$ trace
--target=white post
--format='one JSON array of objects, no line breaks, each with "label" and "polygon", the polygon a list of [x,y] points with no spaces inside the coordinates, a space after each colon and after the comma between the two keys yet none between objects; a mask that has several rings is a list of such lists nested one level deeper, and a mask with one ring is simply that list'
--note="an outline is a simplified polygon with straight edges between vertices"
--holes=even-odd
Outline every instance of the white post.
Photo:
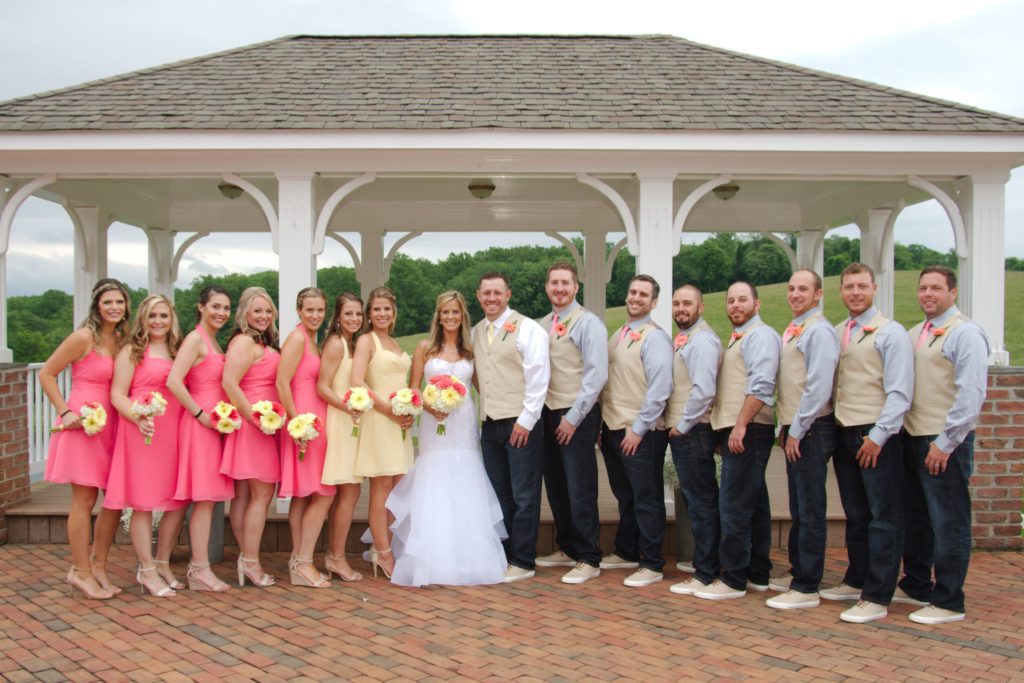
[{"label": "white post", "polygon": [[606,269],[605,265],[606,253],[606,233],[602,231],[589,231],[584,233],[583,271],[580,275],[581,281],[584,286],[584,306],[600,318],[604,318],[606,297]]},{"label": "white post", "polygon": [[798,269],[809,269],[820,275],[824,275],[824,244],[825,230],[820,229],[816,230],[804,230],[796,233],[796,259]]},{"label": "white post", "polygon": [[894,317],[894,253],[893,226],[902,206],[897,208],[887,208],[871,209],[856,220],[860,233],[860,261],[875,271],[875,278],[878,289],[875,299],[875,305],[884,315]]},{"label": "white post", "polygon": [[92,288],[98,280],[107,277],[108,258],[107,238],[111,217],[96,207],[86,206],[66,205],[65,208],[74,223],[74,282],[73,286],[74,306],[74,316],[73,323],[76,327],[85,320],[90,306]]},{"label": "white post", "polygon": [[640,183],[638,221],[637,227],[639,251],[636,255],[636,272],[651,275],[662,288],[658,303],[652,313],[652,320],[671,334],[672,257],[679,251],[679,243],[673,244],[672,236],[673,220],[673,187],[674,175],[639,174]]},{"label": "white post", "polygon": [[175,232],[161,228],[145,228],[148,242],[148,294],[162,294],[173,302],[174,296],[174,279],[172,273]]},{"label": "white post", "polygon": [[1001,174],[973,175],[959,183],[955,197],[963,219],[968,244],[967,258],[961,259],[959,271],[959,305],[963,311],[983,328],[988,337],[992,352],[989,360],[990,364],[1005,365],[1010,361],[1004,341],[1005,285],[1005,185],[1010,175]]},{"label": "white post", "polygon": [[[0,254],[0,363],[8,363],[13,361],[13,351],[8,347],[7,326],[6,281],[6,248]],[[2,215],[13,190],[6,182],[0,185],[0,215]]]},{"label": "white post", "polygon": [[316,256],[313,251],[315,219],[315,191],[313,173],[277,174],[278,184],[278,208],[279,302],[280,315],[279,328],[283,339],[299,321],[294,305],[295,297],[302,288],[316,285]]},{"label": "white post", "polygon": [[361,267],[360,278],[361,296],[365,301],[372,289],[384,285],[386,278],[384,271],[384,247],[383,243],[384,231],[361,231],[361,250],[360,259]]}]

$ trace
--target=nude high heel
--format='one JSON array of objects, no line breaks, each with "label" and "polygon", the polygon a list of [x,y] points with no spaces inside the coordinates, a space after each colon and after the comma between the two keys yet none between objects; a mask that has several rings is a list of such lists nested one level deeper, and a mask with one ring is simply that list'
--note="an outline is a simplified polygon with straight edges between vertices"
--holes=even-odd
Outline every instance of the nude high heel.
[{"label": "nude high heel", "polygon": [[337,569],[331,564],[342,560],[345,558],[336,556],[328,552],[325,557],[325,566],[328,571],[328,574],[332,573],[337,574],[340,579],[344,582],[352,582],[362,580],[363,576],[360,572],[353,570],[351,574],[347,575],[343,574],[340,570]]},{"label": "nude high heel", "polygon": [[86,586],[83,579],[79,575],[79,573],[88,573],[90,570],[78,568],[72,565],[69,569],[66,579],[68,585],[69,597],[73,597],[73,592],[76,587],[89,599],[107,600],[113,597],[111,593],[100,587],[100,592],[93,591]]},{"label": "nude high heel", "polygon": [[318,577],[315,581],[311,581],[298,571],[299,567],[306,565],[313,565],[313,560],[294,557],[290,563],[289,569],[290,581],[293,586],[303,586],[317,588],[329,588],[331,584],[329,579],[325,579],[318,571]]},{"label": "nude high heel", "polygon": [[201,563],[189,562],[187,573],[188,586],[189,590],[215,592],[225,592],[229,590],[230,586],[215,576],[214,583],[208,583],[198,575],[199,571],[210,568],[210,563]]},{"label": "nude high heel", "polygon": [[[90,565],[93,576],[103,590],[114,595],[120,594],[122,589],[110,583],[109,579],[106,575],[106,561],[97,561],[92,557],[90,557]],[[102,580],[96,573],[96,568],[103,572]]]},{"label": "nude high heel", "polygon": [[379,567],[381,572],[390,580],[392,574],[388,572],[380,562],[380,558],[391,554],[392,550],[390,547],[380,550],[375,547],[370,550],[371,562],[373,566],[375,578]]},{"label": "nude high heel", "polygon": [[260,587],[268,587],[276,584],[276,582],[273,576],[265,572],[260,576],[256,576],[248,570],[249,565],[254,565],[259,563],[259,558],[250,559],[243,556],[239,556],[237,564],[238,578],[238,583],[240,587],[245,586],[245,579],[247,579],[254,585]]},{"label": "nude high heel", "polygon": [[142,578],[144,573],[153,572],[156,574],[157,578],[163,581],[163,579],[157,572],[155,567],[144,568],[140,565],[137,570],[136,581],[140,588],[140,594],[144,594],[147,589],[152,596],[161,598],[170,597],[177,595],[176,591],[167,584],[156,590],[146,585]]},{"label": "nude high heel", "polygon": [[[167,584],[173,589],[178,590],[184,589],[187,586],[183,583],[174,578],[172,573],[172,580],[167,582],[167,579],[162,576]],[[168,566],[169,571],[169,561],[154,560],[154,565],[164,565]]]}]

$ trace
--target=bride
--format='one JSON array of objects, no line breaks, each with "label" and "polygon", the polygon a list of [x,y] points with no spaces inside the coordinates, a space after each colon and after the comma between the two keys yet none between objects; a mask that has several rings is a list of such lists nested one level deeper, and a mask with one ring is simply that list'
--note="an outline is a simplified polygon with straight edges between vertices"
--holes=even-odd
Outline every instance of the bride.
[{"label": "bride", "polygon": [[[424,406],[419,433],[419,455],[410,471],[395,487],[387,501],[387,508],[394,515],[393,530],[396,561],[392,583],[408,586],[486,584],[502,583],[507,563],[501,541],[506,535],[499,503],[482,464],[476,408],[469,396],[450,414],[438,413]],[[419,390],[423,382],[437,375],[455,375],[469,388],[474,374],[473,355],[469,340],[470,327],[465,299],[458,291],[447,291],[438,296],[428,338],[418,343],[413,360],[410,385]],[[445,420],[446,434],[436,434],[439,420]]]}]

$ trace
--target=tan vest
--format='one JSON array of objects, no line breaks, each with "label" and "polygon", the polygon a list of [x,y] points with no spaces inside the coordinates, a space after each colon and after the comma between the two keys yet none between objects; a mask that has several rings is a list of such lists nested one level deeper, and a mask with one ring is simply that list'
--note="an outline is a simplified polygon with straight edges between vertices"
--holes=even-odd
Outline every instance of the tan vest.
[{"label": "tan vest", "polygon": [[[807,384],[807,372],[804,353],[798,349],[799,336],[793,336],[782,347],[777,383],[778,405],[777,409],[780,424],[790,426],[794,419]],[[802,332],[808,331],[812,325],[827,321],[820,312],[807,318],[802,325]],[[827,401],[815,418],[832,413],[831,401]]]},{"label": "tan vest", "polygon": [[[484,318],[475,327],[475,339],[474,352],[480,391],[480,413],[495,420],[519,417],[523,410],[525,398],[525,378],[522,355],[515,346],[523,318],[519,313],[513,313],[504,323],[495,330],[493,342],[488,345],[487,330],[488,321]],[[515,331],[506,333],[504,326],[515,323]]]},{"label": "tan vest", "polygon": [[[666,427],[672,428],[681,420],[686,405],[689,400],[692,389],[692,382],[688,368],[681,356],[682,349],[675,351],[673,355],[673,391],[667,403],[664,419]],[[698,334],[705,333],[716,334],[703,318],[700,324],[689,336],[691,341]],[[707,411],[698,421],[702,423],[709,422],[712,408],[710,405]],[[718,362],[721,363],[721,354]]]},{"label": "tan vest", "polygon": [[583,359],[580,350],[569,337],[569,331],[582,318],[586,311],[582,306],[578,306],[566,320],[559,321],[566,326],[565,334],[560,336],[550,334],[553,314],[549,314],[539,321],[542,328],[549,333],[550,378],[545,403],[546,408],[553,410],[571,408],[581,387],[583,375]]},{"label": "tan vest", "polygon": [[[954,365],[941,354],[942,347],[953,328],[968,320],[962,313],[957,313],[943,327],[944,333],[938,337],[930,335],[914,353],[915,373],[914,394],[910,409],[904,420],[904,429],[912,436],[936,435],[941,433],[945,427],[947,415],[954,402],[956,393]],[[911,341],[915,346],[925,322],[921,322],[909,331]]]},{"label": "tan vest", "polygon": [[[883,382],[884,368],[881,355],[874,346],[875,339],[881,328],[891,321],[879,312],[866,326],[874,328],[874,332],[866,335],[863,327],[853,333],[848,346],[841,351],[836,373],[836,383],[834,395],[834,404],[836,419],[842,426],[854,426],[875,424],[887,400]],[[848,320],[835,326],[838,337],[842,340]]]},{"label": "tan vest", "polygon": [[[641,357],[641,350],[653,331],[659,329],[655,324],[649,322],[633,332],[642,335],[639,341],[632,341],[629,333],[619,342],[620,329],[615,331],[609,341],[609,373],[607,382],[602,392],[601,401],[603,421],[609,429],[616,430],[631,427],[643,404],[646,394],[648,383]],[[654,428],[662,428],[661,420]]]},{"label": "tan vest", "polygon": [[[718,376],[716,400],[710,417],[712,428],[716,430],[734,426],[737,420],[746,396],[748,373],[741,351],[742,346],[750,332],[765,323],[759,322],[746,330],[743,337],[725,348]],[[771,406],[764,405],[750,422],[754,423],[772,425],[774,421]]]}]

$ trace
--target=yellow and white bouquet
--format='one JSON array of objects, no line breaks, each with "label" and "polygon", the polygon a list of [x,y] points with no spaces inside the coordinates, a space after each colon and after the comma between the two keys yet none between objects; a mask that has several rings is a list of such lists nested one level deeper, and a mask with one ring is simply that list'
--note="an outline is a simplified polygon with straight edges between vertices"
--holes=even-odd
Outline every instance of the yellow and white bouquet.
[{"label": "yellow and white bouquet", "polygon": [[288,422],[287,429],[289,434],[298,446],[298,460],[303,460],[308,443],[320,436],[323,431],[323,424],[319,417],[313,413],[303,413],[297,415]]},{"label": "yellow and white bouquet", "polygon": [[351,435],[353,437],[359,437],[359,419],[361,415],[373,407],[373,400],[367,388],[363,387],[352,387],[346,393],[342,399],[346,406],[352,414],[351,417],[353,424]]},{"label": "yellow and white bouquet", "polygon": [[[79,411],[81,419],[81,426],[87,436],[94,436],[101,432],[107,423],[108,415],[103,405],[97,402],[90,402],[82,405]],[[66,430],[63,424],[59,425],[51,428],[49,433],[53,433]]]},{"label": "yellow and white bouquet", "polygon": [[[410,388],[404,388],[392,393],[389,398],[391,409],[393,414],[401,416],[410,415],[415,417],[422,413],[422,399],[418,391]],[[406,430],[402,429],[402,435],[404,441],[407,437]]]},{"label": "yellow and white bouquet", "polygon": [[210,412],[214,418],[213,423],[216,430],[220,433],[225,435],[230,434],[242,427],[242,420],[240,414],[235,406],[230,403],[224,401],[220,401],[214,406]]},{"label": "yellow and white bouquet", "polygon": [[[159,391],[153,391],[134,401],[133,402],[130,409],[131,414],[136,418],[154,418],[163,415],[166,411],[167,401]],[[151,445],[151,436],[145,436],[145,445]]]},{"label": "yellow and white bouquet", "polygon": [[[427,384],[423,391],[423,401],[428,407],[437,412],[449,414],[463,403],[468,393],[466,386],[456,375],[435,375],[429,379]],[[436,433],[441,436],[446,434],[446,428],[445,419],[438,421]]]},{"label": "yellow and white bouquet", "polygon": [[267,435],[273,435],[285,424],[286,412],[281,403],[262,400],[251,405],[252,410],[251,415],[252,419],[256,421],[260,430]]}]

